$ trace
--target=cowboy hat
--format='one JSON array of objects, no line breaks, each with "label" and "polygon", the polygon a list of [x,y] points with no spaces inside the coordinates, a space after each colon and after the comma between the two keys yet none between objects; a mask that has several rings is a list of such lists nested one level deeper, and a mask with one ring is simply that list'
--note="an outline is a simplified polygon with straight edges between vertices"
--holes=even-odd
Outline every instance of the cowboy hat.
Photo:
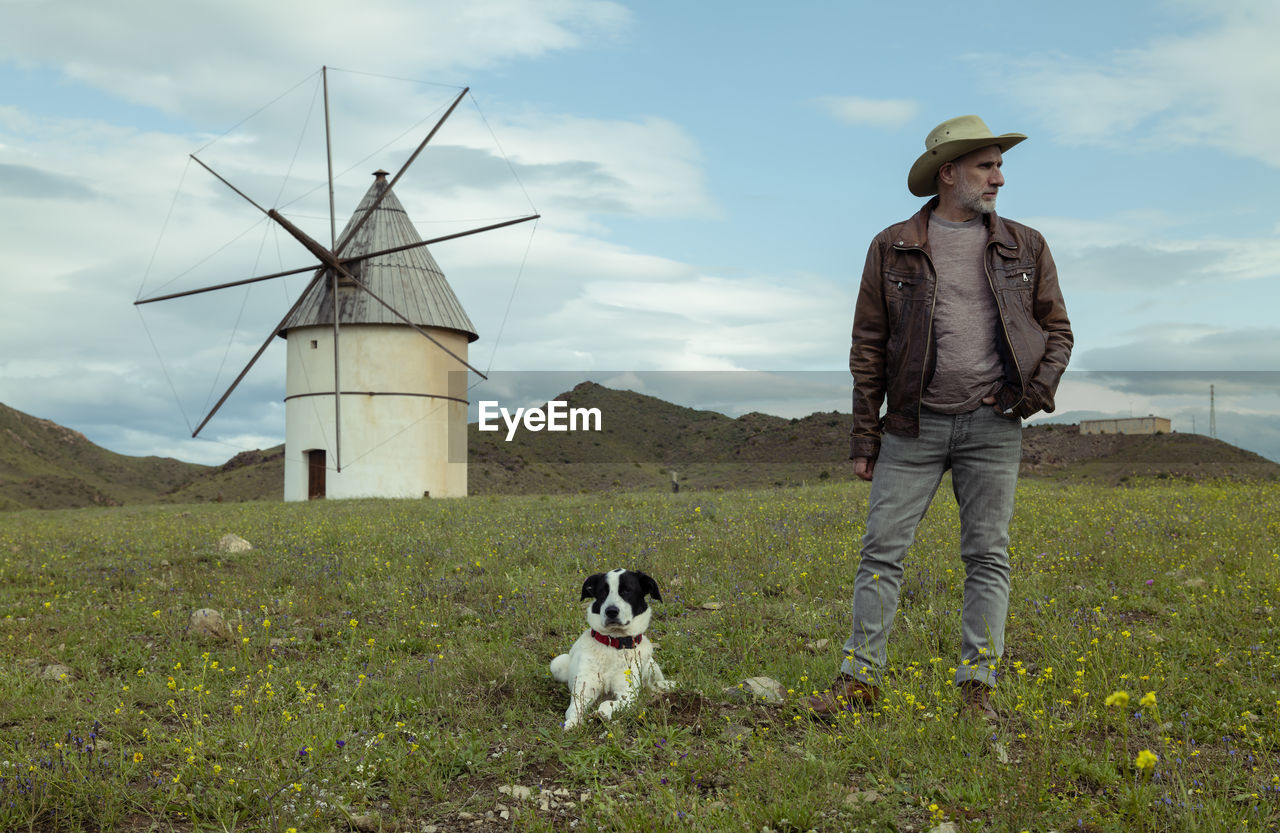
[{"label": "cowboy hat", "polygon": [[1023,133],[1008,133],[996,136],[977,115],[965,115],[945,121],[933,129],[925,140],[926,152],[919,157],[912,166],[908,177],[908,188],[913,195],[923,197],[937,193],[936,174],[942,165],[975,150],[997,144],[1002,153],[1027,138]]}]

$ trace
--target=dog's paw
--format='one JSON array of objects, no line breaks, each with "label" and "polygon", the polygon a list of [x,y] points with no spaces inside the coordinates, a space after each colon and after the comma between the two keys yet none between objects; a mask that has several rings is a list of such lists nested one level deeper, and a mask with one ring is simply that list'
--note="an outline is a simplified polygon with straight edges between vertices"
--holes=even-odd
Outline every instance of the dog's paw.
[{"label": "dog's paw", "polygon": [[605,720],[611,719],[614,712],[618,705],[618,700],[605,700],[597,706],[596,713]]},{"label": "dog's paw", "polygon": [[669,678],[654,682],[653,687],[656,691],[667,692],[671,691],[677,688],[677,683]]}]

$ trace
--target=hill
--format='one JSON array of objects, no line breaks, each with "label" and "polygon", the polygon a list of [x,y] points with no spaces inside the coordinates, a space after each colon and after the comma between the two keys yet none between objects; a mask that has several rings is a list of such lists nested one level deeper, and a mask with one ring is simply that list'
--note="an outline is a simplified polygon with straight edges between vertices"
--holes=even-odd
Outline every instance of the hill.
[{"label": "hill", "polygon": [[[602,430],[549,433],[520,430],[509,443],[505,431],[480,431],[477,423],[468,426],[471,495],[595,492],[646,489],[728,489],[795,485],[854,477],[847,461],[849,414],[821,412],[793,420],[755,412],[737,417],[683,407],[647,395],[584,383],[555,398],[571,408],[598,409]],[[0,509],[68,507],[168,502],[280,500],[283,481],[283,446],[240,453],[221,466],[200,466],[168,458],[124,456],[102,449],[77,432],[0,405]],[[1023,476],[1062,479],[1093,479],[1115,484],[1141,478],[1280,480],[1280,465],[1226,443],[1199,435],[1080,435],[1076,425],[1028,425],[1023,436]]]},{"label": "hill", "polygon": [[81,434],[50,421],[36,418],[0,404],[0,509],[29,508],[64,508],[97,505],[103,506],[155,502],[157,497],[201,478],[211,468],[167,458],[120,455],[97,446]]},{"label": "hill", "polygon": [[284,466],[284,444],[267,449],[241,452],[220,466],[207,469],[197,477],[160,496],[160,502],[188,503],[257,500],[281,500],[283,492]]},{"label": "hill", "polygon": [[1035,476],[1096,479],[1119,484],[1133,478],[1229,479],[1280,480],[1280,465],[1254,453],[1204,435],[1179,433],[1146,435],[1080,434],[1078,424],[1042,424],[1024,428],[1022,473]]},{"label": "hill", "polygon": [[670,488],[674,478],[681,488],[738,488],[752,486],[785,486],[846,475],[848,417],[834,412],[813,414],[802,419],[787,419],[756,412],[733,418],[715,412],[690,409],[639,393],[615,390],[592,383],[583,383],[556,398],[571,408],[596,408],[603,415],[601,430],[558,433],[521,431],[508,443],[504,431],[480,432],[475,424],[469,426],[469,486],[473,494],[581,491],[586,492],[611,489]]}]

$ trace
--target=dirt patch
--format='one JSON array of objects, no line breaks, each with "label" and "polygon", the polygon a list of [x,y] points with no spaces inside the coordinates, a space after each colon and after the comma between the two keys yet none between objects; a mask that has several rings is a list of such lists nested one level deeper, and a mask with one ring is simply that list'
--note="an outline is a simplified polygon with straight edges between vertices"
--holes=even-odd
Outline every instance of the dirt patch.
[{"label": "dirt patch", "polygon": [[686,728],[702,728],[706,720],[719,710],[701,694],[681,692],[667,692],[660,695],[659,700],[662,704],[671,723]]}]

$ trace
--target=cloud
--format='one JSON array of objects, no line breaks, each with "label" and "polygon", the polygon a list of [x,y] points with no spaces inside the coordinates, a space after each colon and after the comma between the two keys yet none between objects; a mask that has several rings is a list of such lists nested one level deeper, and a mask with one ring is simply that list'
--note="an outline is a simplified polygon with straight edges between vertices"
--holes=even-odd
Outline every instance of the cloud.
[{"label": "cloud", "polygon": [[[853,288],[816,276],[759,274],[729,277],[579,235],[538,234],[509,319],[501,329],[483,321],[487,314],[469,311],[483,336],[476,349],[487,352],[497,329],[502,331],[496,354],[499,368],[525,368],[673,370],[803,369],[840,366],[838,357],[847,343],[850,320],[830,314],[833,307],[852,310]],[[495,308],[492,297],[483,307]]]},{"label": "cloud", "polygon": [[59,199],[82,200],[95,198],[94,192],[76,179],[29,166],[0,163],[0,189],[13,197],[28,199]]},{"label": "cloud", "polygon": [[[604,119],[503,109],[482,113],[472,100],[464,100],[395,186],[395,193],[426,238],[536,212],[546,217],[541,226],[594,234],[607,233],[607,217],[715,217],[718,211],[708,192],[700,148],[679,126],[660,118]],[[261,205],[275,207],[317,239],[327,239],[328,196],[323,124],[309,111],[311,90],[297,100],[284,100],[196,151],[196,158]],[[412,83],[357,79],[362,83],[331,94],[334,129],[335,210],[340,228],[371,184],[370,173],[379,168],[399,173],[457,92],[416,95]],[[240,232],[263,216],[198,166],[188,162],[169,227],[204,228],[214,207],[237,219]],[[370,101],[397,103],[371,109]]]},{"label": "cloud", "polygon": [[1088,350],[1076,358],[1076,365],[1092,371],[1140,371],[1157,370],[1211,372],[1265,372],[1275,371],[1280,365],[1280,328],[1211,328],[1199,323],[1188,323],[1182,326],[1167,323],[1148,327],[1133,333],[1130,341],[1115,346]]},{"label": "cloud", "polygon": [[920,110],[919,102],[908,99],[877,99],[854,96],[840,96],[828,95],[813,99],[817,105],[831,116],[847,124],[889,128],[901,127],[910,122]]},{"label": "cloud", "polygon": [[1212,24],[1190,34],[1152,38],[1147,44],[1101,57],[1061,54],[1011,62],[1001,67],[1001,84],[1065,143],[1156,149],[1178,146],[1209,146],[1280,167],[1280,109],[1259,104],[1280,99],[1280,53],[1273,46],[1280,37],[1280,6],[1274,3],[1242,0],[1195,7]]},{"label": "cloud", "polygon": [[[1145,397],[1174,396],[1208,400],[1210,385],[1217,395],[1235,397],[1242,411],[1252,410],[1249,400],[1263,401],[1268,398],[1280,396],[1280,371],[1252,371],[1230,370],[1208,371],[1153,371],[1116,369],[1092,371],[1067,370],[1062,385],[1087,386],[1092,408],[1119,407],[1120,399],[1103,400],[1100,392],[1105,390],[1121,397],[1141,396]],[[1069,406],[1073,408],[1085,407],[1077,401]]]},{"label": "cloud", "polygon": [[1280,240],[1267,238],[1211,239],[1192,240],[1156,239],[1101,245],[1075,243],[1046,229],[1060,274],[1070,274],[1073,286],[1111,292],[1136,289],[1151,291],[1157,285],[1164,291],[1183,286],[1211,286],[1233,281],[1270,281],[1280,277]]},{"label": "cloud", "polygon": [[[848,322],[830,316],[831,289],[817,284],[804,293],[765,276],[732,280],[693,273],[680,282],[595,278],[557,288],[563,297],[527,307],[519,302],[496,347],[499,368],[532,368],[662,370],[709,370],[782,369],[830,366],[831,346],[847,342]],[[588,270],[597,263],[588,250],[579,250],[578,255]],[[477,349],[488,350],[482,336]],[[759,307],[746,304],[748,298],[759,302]],[[625,260],[625,255],[615,254],[613,260]]]},{"label": "cloud", "polygon": [[[246,101],[260,100],[264,89],[279,88],[341,55],[370,73],[416,77],[447,73],[452,82],[468,73],[509,61],[535,58],[553,51],[607,43],[627,27],[631,14],[622,4],[600,0],[548,0],[532,4],[521,0],[469,0],[464,5],[445,0],[370,0],[359,5],[330,0],[283,0],[269,4],[232,0],[202,7],[197,14],[179,4],[150,0],[131,3],[127,12],[90,0],[66,0],[53,12],[48,4],[6,4],[0,47],[8,60],[55,67],[68,79],[170,114],[218,114],[227,119],[242,117]],[[286,66],[299,69],[294,79],[280,76]]]},{"label": "cloud", "polygon": [[670,219],[691,216],[713,217],[718,213],[707,191],[701,151],[681,127],[665,119],[648,117],[633,121],[593,119],[570,116],[535,116],[508,118],[501,126],[504,145],[513,149],[510,159],[518,166],[560,166],[568,161],[588,167],[594,175],[589,179],[580,177],[553,181],[544,179],[544,192],[572,217],[581,220],[581,207],[574,211],[573,204],[592,210],[606,209],[612,212]]}]

